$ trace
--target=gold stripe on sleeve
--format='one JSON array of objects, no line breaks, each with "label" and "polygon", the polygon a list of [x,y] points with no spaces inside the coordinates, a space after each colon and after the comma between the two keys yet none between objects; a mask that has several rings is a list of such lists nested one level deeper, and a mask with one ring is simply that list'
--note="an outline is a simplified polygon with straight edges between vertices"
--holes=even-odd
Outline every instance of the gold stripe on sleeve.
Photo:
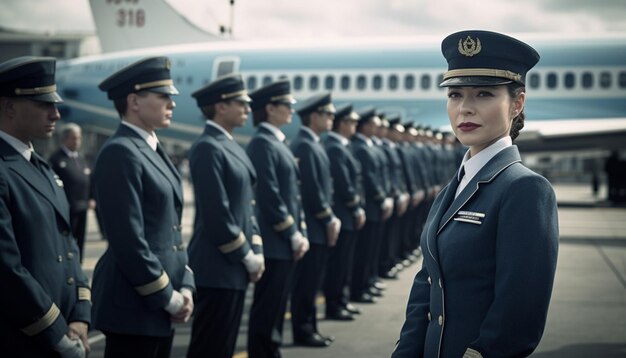
[{"label": "gold stripe on sleeve", "polygon": [[229,242],[225,244],[219,246],[218,248],[222,253],[227,254],[236,250],[240,248],[245,244],[246,240],[245,236],[242,231],[236,239]]},{"label": "gold stripe on sleeve", "polygon": [[294,219],[290,214],[285,220],[273,226],[274,230],[279,231],[283,231],[287,229],[292,225],[294,224]]},{"label": "gold stripe on sleeve", "polygon": [[85,287],[78,287],[78,300],[82,300],[91,301],[91,292],[89,288]]},{"label": "gold stripe on sleeve", "polygon": [[162,275],[157,279],[147,284],[135,287],[135,290],[142,296],[146,296],[157,292],[167,287],[170,281],[169,277],[165,271],[163,271]]},{"label": "gold stripe on sleeve", "polygon": [[315,214],[315,217],[318,219],[323,219],[328,217],[332,215],[332,211],[331,209],[327,207],[322,211]]},{"label": "gold stripe on sleeve", "polygon": [[56,304],[52,303],[51,307],[45,315],[41,318],[35,322],[21,329],[22,332],[28,336],[33,336],[41,332],[52,325],[58,317],[60,315],[60,311]]},{"label": "gold stripe on sleeve", "polygon": [[262,237],[258,235],[254,234],[256,235],[252,235],[252,243],[253,245],[257,245],[262,246],[263,244]]}]

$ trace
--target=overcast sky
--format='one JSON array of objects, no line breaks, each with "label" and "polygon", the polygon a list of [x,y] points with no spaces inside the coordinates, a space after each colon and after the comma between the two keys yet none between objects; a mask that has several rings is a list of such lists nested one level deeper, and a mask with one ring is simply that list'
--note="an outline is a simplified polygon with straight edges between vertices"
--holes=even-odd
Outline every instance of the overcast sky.
[{"label": "overcast sky", "polygon": [[[412,35],[433,34],[441,35],[462,29],[479,28],[512,33],[528,32],[573,33],[626,32],[626,0],[356,0],[235,0],[234,34],[241,39],[300,37],[331,37]],[[37,31],[66,32],[95,32],[88,0],[0,0],[0,26]],[[215,32],[220,24],[229,25],[229,0],[166,0],[193,22],[206,29]]]}]

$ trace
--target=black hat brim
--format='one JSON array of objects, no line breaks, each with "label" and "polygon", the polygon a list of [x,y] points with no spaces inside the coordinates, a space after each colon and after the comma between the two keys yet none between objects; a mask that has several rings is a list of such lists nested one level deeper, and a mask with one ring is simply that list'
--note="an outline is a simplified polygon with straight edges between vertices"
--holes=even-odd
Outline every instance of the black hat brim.
[{"label": "black hat brim", "polygon": [[48,93],[37,95],[24,97],[35,101],[50,103],[63,103],[63,100],[57,92],[50,92],[52,93]]},{"label": "black hat brim", "polygon": [[494,86],[508,84],[514,82],[504,78],[495,77],[477,76],[463,76],[461,77],[455,77],[444,80],[439,86],[442,87],[452,87],[475,86]]},{"label": "black hat brim", "polygon": [[171,95],[178,95],[179,91],[172,85],[166,85],[168,86],[153,87],[145,89],[145,90],[150,92],[161,93]]}]

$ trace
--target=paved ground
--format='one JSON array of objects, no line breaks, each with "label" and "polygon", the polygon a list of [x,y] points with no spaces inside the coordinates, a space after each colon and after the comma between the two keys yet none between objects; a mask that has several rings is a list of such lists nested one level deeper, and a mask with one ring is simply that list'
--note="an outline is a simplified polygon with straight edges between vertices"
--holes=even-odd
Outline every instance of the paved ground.
[{"label": "paved ground", "polygon": [[[571,185],[556,185],[555,189],[559,203],[559,212],[561,241],[556,281],[544,338],[533,357],[544,358],[572,358],[595,357],[609,358],[626,357],[626,207],[612,208],[603,200],[593,197],[589,186]],[[385,297],[376,305],[361,305],[363,313],[356,321],[348,323],[321,320],[320,329],[323,334],[336,336],[336,341],[331,347],[323,349],[304,348],[291,346],[290,325],[286,324],[283,357],[290,358],[360,357],[366,358],[388,357],[397,338],[403,319],[406,301],[413,277],[422,264],[418,262],[401,273],[398,280],[386,281],[388,287]],[[85,270],[91,275],[95,263],[106,246],[106,242],[100,240],[93,216],[89,217],[88,241],[86,249]],[[190,324],[178,326],[172,358],[184,357],[189,339]],[[185,239],[190,237],[193,218],[193,200],[190,190],[186,187],[186,204],[183,223]],[[104,342],[99,332],[91,332],[92,358],[102,357]],[[246,309],[238,342],[237,358],[248,357],[245,353],[245,335],[247,331],[247,313]],[[249,306],[251,299],[249,294],[245,304]]]}]

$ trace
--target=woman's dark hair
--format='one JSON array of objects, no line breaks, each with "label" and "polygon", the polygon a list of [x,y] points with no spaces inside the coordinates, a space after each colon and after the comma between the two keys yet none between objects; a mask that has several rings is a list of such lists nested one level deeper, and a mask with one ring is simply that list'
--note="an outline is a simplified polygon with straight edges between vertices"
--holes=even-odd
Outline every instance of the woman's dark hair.
[{"label": "woman's dark hair", "polygon": [[[525,115],[523,109],[513,120],[512,125],[510,131],[510,135],[513,141],[519,136],[519,132],[523,129],[525,120]],[[516,82],[513,82],[507,85],[508,92],[510,96],[513,100],[517,99],[520,95],[526,91],[525,86]]]}]

